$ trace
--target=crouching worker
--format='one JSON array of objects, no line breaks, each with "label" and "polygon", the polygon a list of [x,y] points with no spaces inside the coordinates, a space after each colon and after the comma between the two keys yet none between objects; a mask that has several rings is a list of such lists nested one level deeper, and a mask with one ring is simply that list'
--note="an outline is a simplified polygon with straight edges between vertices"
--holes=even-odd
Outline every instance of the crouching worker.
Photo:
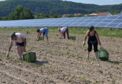
[{"label": "crouching worker", "polygon": [[13,45],[15,43],[17,47],[17,50],[20,60],[22,60],[23,52],[27,51],[26,50],[26,35],[18,32],[16,33],[14,32],[11,36],[11,40],[9,48],[7,55],[8,58],[9,56],[9,52],[10,52]]},{"label": "crouching worker", "polygon": [[[88,48],[88,58],[89,60],[89,55],[92,50],[92,47],[94,47],[94,51],[97,59],[98,44],[101,45],[101,44],[98,33],[96,31],[94,28],[94,26],[91,26],[87,32],[86,33],[83,43],[84,46],[86,42],[86,40],[87,40]],[[88,41],[87,39],[88,38]]]},{"label": "crouching worker", "polygon": [[61,36],[62,39],[62,36],[65,40],[66,36],[68,40],[69,38],[69,32],[68,27],[61,27],[63,28],[59,28],[59,32]]},{"label": "crouching worker", "polygon": [[44,41],[45,36],[48,43],[48,28],[46,27],[44,28],[37,29],[37,40],[40,40],[41,36]]}]

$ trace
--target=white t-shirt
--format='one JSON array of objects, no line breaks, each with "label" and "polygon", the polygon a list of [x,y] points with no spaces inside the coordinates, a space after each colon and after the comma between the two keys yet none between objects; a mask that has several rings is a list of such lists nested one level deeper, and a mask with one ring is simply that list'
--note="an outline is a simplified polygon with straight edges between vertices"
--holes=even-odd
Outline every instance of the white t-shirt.
[{"label": "white t-shirt", "polygon": [[14,34],[18,37],[17,38],[16,42],[23,42],[23,38],[26,38],[26,35],[18,32]]},{"label": "white t-shirt", "polygon": [[26,35],[18,32],[14,34],[18,37],[16,38],[26,38]]},{"label": "white t-shirt", "polygon": [[60,30],[61,32],[65,32],[67,28],[68,27],[64,27],[60,28]]},{"label": "white t-shirt", "polygon": [[44,32],[44,28],[40,28],[40,32]]}]

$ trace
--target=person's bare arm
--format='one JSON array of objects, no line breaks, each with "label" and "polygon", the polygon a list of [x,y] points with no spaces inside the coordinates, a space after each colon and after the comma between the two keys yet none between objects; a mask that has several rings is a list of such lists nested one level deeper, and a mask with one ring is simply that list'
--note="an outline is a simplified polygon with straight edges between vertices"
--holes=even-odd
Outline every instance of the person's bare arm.
[{"label": "person's bare arm", "polygon": [[15,41],[11,40],[7,54],[7,58],[9,56],[9,52],[10,52],[13,45],[13,42]]},{"label": "person's bare arm", "polygon": [[39,40],[41,35],[40,33],[37,33],[37,40]]},{"label": "person's bare arm", "polygon": [[99,45],[101,45],[101,41],[100,41],[98,33],[96,31],[96,34],[95,34]]},{"label": "person's bare arm", "polygon": [[84,38],[83,45],[85,45],[88,35],[89,31],[87,31]]}]

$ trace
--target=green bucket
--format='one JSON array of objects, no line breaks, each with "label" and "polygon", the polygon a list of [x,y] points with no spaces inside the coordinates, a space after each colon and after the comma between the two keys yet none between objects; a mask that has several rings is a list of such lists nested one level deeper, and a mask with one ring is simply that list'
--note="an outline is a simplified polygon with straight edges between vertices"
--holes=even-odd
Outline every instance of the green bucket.
[{"label": "green bucket", "polygon": [[100,60],[104,61],[108,61],[109,59],[109,54],[107,50],[102,47],[98,50],[98,51],[97,55]]},{"label": "green bucket", "polygon": [[34,52],[28,52],[24,54],[23,55],[23,60],[27,62],[34,63],[32,62],[36,62],[36,53]]}]

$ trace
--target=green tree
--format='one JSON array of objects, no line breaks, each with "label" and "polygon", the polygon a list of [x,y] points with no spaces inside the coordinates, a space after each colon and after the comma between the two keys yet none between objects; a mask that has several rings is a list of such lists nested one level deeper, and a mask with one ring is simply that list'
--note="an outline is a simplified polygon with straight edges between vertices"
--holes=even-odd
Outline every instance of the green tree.
[{"label": "green tree", "polygon": [[17,6],[15,10],[9,15],[8,19],[14,19],[12,20],[21,19],[33,19],[34,17],[31,11],[30,10],[25,8],[21,6]]}]

